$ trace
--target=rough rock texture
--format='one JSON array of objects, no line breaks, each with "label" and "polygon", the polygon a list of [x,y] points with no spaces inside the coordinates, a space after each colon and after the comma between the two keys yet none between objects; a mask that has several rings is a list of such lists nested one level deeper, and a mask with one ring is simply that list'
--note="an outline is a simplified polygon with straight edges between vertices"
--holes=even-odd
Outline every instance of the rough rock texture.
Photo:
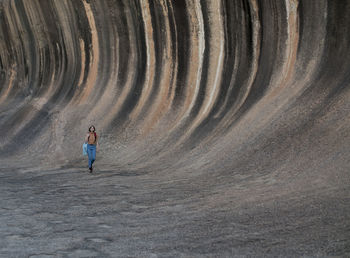
[{"label": "rough rock texture", "polygon": [[[1,0],[0,5],[0,176],[0,256],[7,257],[93,256],[202,257],[245,255],[252,256],[350,256],[350,25],[350,1],[300,0],[197,0]],[[87,161],[81,156],[81,145],[87,129],[93,123],[101,137],[95,174],[86,174]]]}]

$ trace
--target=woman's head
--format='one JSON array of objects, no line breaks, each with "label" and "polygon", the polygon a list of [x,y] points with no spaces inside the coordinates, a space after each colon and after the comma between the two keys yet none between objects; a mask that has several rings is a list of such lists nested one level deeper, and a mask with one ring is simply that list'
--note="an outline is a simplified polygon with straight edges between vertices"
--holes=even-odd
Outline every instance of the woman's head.
[{"label": "woman's head", "polygon": [[93,126],[93,125],[89,127],[89,132],[95,132],[96,131],[95,126]]}]

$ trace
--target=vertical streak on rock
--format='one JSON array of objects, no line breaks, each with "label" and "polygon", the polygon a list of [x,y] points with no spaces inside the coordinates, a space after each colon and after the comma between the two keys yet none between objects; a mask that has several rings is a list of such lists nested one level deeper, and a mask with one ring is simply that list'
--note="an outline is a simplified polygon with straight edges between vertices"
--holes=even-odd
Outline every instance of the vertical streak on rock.
[{"label": "vertical streak on rock", "polygon": [[170,82],[168,95],[169,97],[169,103],[170,105],[167,111],[171,111],[170,110],[173,105],[173,104],[175,97],[175,91],[176,87],[177,79],[178,61],[178,52],[177,45],[178,37],[177,33],[176,22],[173,8],[172,3],[172,1],[167,1],[167,9],[168,11],[167,16],[170,17],[169,20],[169,35],[171,42],[171,46],[172,52],[171,50],[172,55],[170,60],[172,64],[172,77]]},{"label": "vertical streak on rock", "polygon": [[182,126],[188,119],[191,112],[196,102],[198,95],[201,80],[204,54],[205,45],[203,17],[199,0],[194,2],[188,2],[187,5],[188,18],[189,26],[191,33],[189,36],[191,41],[188,49],[190,52],[189,56],[184,56],[181,58],[187,58],[191,61],[188,66],[187,75],[187,79],[184,83],[184,102],[179,109],[179,113],[177,119],[174,120],[171,126],[173,130],[178,128]]},{"label": "vertical streak on rock", "polygon": [[[38,80],[38,72],[40,68],[40,59],[39,57],[40,51],[38,43],[39,43],[36,37],[38,28],[38,24],[35,23],[35,18],[40,15],[36,7],[32,9],[35,9],[35,13],[33,15],[33,11],[31,8],[35,3],[22,2],[20,4],[21,8],[19,9],[25,13],[25,26],[31,29],[25,32],[28,33],[30,45],[30,49],[28,52],[27,61],[30,72],[29,83],[31,84],[32,92],[31,97],[37,95],[38,88],[41,84]],[[28,44],[25,41],[24,44]],[[24,16],[20,17],[23,18]]]},{"label": "vertical streak on rock", "polygon": [[[147,134],[149,131],[170,108],[172,98],[168,96],[173,78],[173,73],[174,67],[172,57],[173,56],[171,46],[170,26],[169,21],[168,13],[169,11],[164,1],[161,2],[162,13],[164,18],[163,21],[164,30],[161,32],[165,34],[165,41],[160,43],[163,45],[162,50],[162,66],[160,78],[159,83],[159,91],[149,112],[148,118],[145,121],[144,129],[142,130],[144,134]],[[160,38],[156,40],[161,40]],[[159,63],[155,65],[160,65]]]},{"label": "vertical streak on rock", "polygon": [[[122,108],[132,93],[133,88],[135,79],[137,72],[135,68],[137,65],[138,60],[137,54],[137,50],[135,42],[136,41],[135,36],[135,25],[132,20],[129,10],[130,6],[128,5],[128,1],[126,1],[124,9],[125,15],[126,20],[125,29],[128,33],[125,35],[118,35],[119,38],[123,36],[127,38],[127,42],[130,48],[128,62],[126,63],[120,63],[121,61],[117,57],[117,67],[121,67],[126,66],[125,70],[127,75],[125,81],[122,86],[118,84],[119,80],[118,78],[117,83],[117,87],[122,89],[118,98],[114,105],[110,108],[109,112],[105,116],[103,124],[107,125],[111,123],[117,119],[121,114]],[[123,51],[123,44],[117,44],[117,46],[119,53]]]},{"label": "vertical streak on rock", "polygon": [[39,97],[45,96],[44,98],[50,94],[51,88],[47,86],[48,81],[50,81],[53,74],[50,70],[50,59],[46,57],[49,51],[50,45],[48,31],[47,24],[45,21],[44,15],[41,4],[36,0],[30,1],[23,1],[23,7],[28,18],[28,21],[33,32],[33,39],[32,46],[35,46],[37,62],[35,63],[35,67],[33,67],[34,74],[33,81],[36,85],[36,96]]},{"label": "vertical streak on rock", "polygon": [[10,42],[13,42],[11,28],[9,24],[9,20],[7,6],[2,5],[4,6],[0,6],[0,105],[4,100],[5,102],[8,96],[9,96],[14,85],[14,80],[17,75],[14,74],[16,73],[15,66],[15,62],[13,59],[11,63],[10,61],[11,52],[10,46]]},{"label": "vertical streak on rock", "polygon": [[74,30],[77,29],[74,27],[75,23],[75,16],[71,12],[71,2],[66,0],[62,0],[58,1],[56,0],[52,2],[53,4],[54,13],[57,15],[58,25],[57,24],[59,37],[56,43],[57,67],[57,79],[54,91],[55,91],[52,96],[52,100],[58,104],[59,101],[68,102],[76,91],[75,79],[77,75],[79,61],[77,57],[78,52],[76,51],[77,47]]},{"label": "vertical streak on rock", "polygon": [[38,50],[36,46],[32,47],[35,43],[34,31],[33,29],[34,25],[31,21],[23,2],[9,2],[8,10],[11,10],[12,17],[9,25],[11,28],[11,34],[16,35],[13,40],[17,43],[14,48],[15,55],[14,62],[17,62],[12,66],[18,68],[25,67],[15,73],[18,78],[10,78],[11,86],[8,93],[10,95],[10,90],[14,88],[14,80],[20,81],[27,87],[23,89],[17,85],[19,95],[20,94],[27,97],[21,99],[22,103],[28,104],[28,106],[22,107],[19,110],[18,115],[16,114],[6,121],[14,129],[6,131],[3,135],[7,142],[10,142],[17,133],[30,124],[37,114],[40,113],[40,108],[44,103],[43,101],[37,102],[33,97],[38,92],[37,74]]},{"label": "vertical streak on rock", "polygon": [[287,40],[285,43],[285,55],[283,64],[281,69],[276,76],[278,77],[277,82],[271,82],[271,96],[276,96],[281,89],[287,86],[288,81],[290,80],[293,72],[297,54],[298,46],[299,35],[298,22],[298,13],[297,15],[298,1],[296,0],[286,0],[285,3],[286,7],[287,19],[286,23],[287,25]]},{"label": "vertical streak on rock", "polygon": [[[242,45],[237,42],[240,37],[236,36],[239,35],[237,31],[233,32],[230,30],[234,23],[232,21],[238,20],[237,19],[239,8],[231,9],[230,7],[232,3],[226,1],[226,5],[224,11],[224,26],[225,40],[227,45],[226,50],[227,54],[226,59],[234,59],[232,67],[229,66],[229,60],[227,60],[225,64],[226,68],[226,74],[222,75],[228,79],[228,85],[226,93],[222,96],[220,107],[213,114],[213,118],[216,119],[221,118],[224,114],[224,113],[228,106],[230,101],[232,102],[232,96],[233,92],[237,75],[238,68],[240,61],[239,56],[239,52]],[[235,43],[233,46],[233,41]]]},{"label": "vertical streak on rock", "polygon": [[[243,13],[242,24],[241,26],[243,31],[242,36],[246,35],[245,33],[251,33],[251,35],[247,34],[247,37],[251,39],[251,50],[248,62],[250,66],[248,70],[249,74],[243,76],[244,80],[240,83],[239,87],[235,89],[238,92],[236,97],[231,105],[229,112],[216,124],[214,130],[210,134],[206,141],[214,140],[216,136],[221,134],[228,129],[235,119],[236,112],[240,109],[245,102],[255,81],[256,75],[258,70],[261,44],[261,31],[258,2],[255,0],[251,0],[249,3],[249,19],[247,22],[252,25],[251,31],[244,32],[246,25],[245,22],[245,17]],[[216,96],[211,102],[209,97],[206,94],[206,105],[210,105],[211,108],[205,109],[205,104],[201,109],[202,114],[196,118],[195,122],[182,140],[184,142],[190,139],[199,139],[198,133],[200,132],[199,128],[206,119],[213,115],[210,109],[214,106],[219,93],[217,88],[217,91],[210,91]],[[212,71],[211,77],[207,77],[209,82],[211,79],[211,86],[215,80],[215,76],[214,71],[218,71],[219,67],[217,66],[216,69],[211,69]],[[225,60],[221,59],[219,54],[216,58],[216,64],[220,66],[219,60],[221,63],[221,75]],[[220,38],[223,42],[225,38],[223,34],[214,36],[215,39]],[[217,47],[212,51],[218,54],[218,50],[224,51],[224,45],[222,45],[222,49]],[[220,20],[216,22],[217,26],[224,26],[224,22]],[[232,77],[230,89],[233,90],[234,77],[233,79]],[[237,47],[235,48],[236,58],[239,58]],[[225,28],[221,28],[219,31],[223,32]],[[246,44],[243,38],[241,44]],[[238,68],[234,66],[233,71]],[[248,58],[242,56],[240,58]],[[221,11],[219,16],[222,16]],[[205,137],[205,134],[200,137]],[[249,52],[250,48],[247,49]],[[211,65],[212,61],[210,61]],[[215,88],[211,89],[215,90]]]},{"label": "vertical streak on rock", "polygon": [[196,117],[187,131],[184,139],[186,139],[207,116],[215,103],[218,96],[221,80],[224,58],[224,38],[223,31],[222,12],[221,1],[212,1],[208,3],[208,7],[209,17],[211,29],[211,34],[209,37],[210,41],[208,44],[210,48],[209,65],[206,84],[206,89],[203,103]]},{"label": "vertical streak on rock", "polygon": [[[112,46],[113,50],[111,58],[111,65],[112,67],[109,81],[108,82],[109,86],[107,91],[104,92],[104,96],[101,97],[109,103],[108,110],[104,111],[103,119],[100,123],[100,126],[103,128],[107,127],[110,122],[118,111],[118,107],[116,107],[115,103],[118,103],[119,97],[123,96],[123,92],[125,93],[125,89],[124,85],[120,85],[119,75],[118,71],[121,64],[117,54],[119,48],[120,51],[120,42],[119,38],[120,36],[117,29],[113,30],[113,35],[111,35],[111,40],[110,45]],[[128,64],[124,65],[128,67]]]},{"label": "vertical streak on rock", "polygon": [[[297,54],[299,38],[298,17],[297,13],[298,1],[296,0],[286,0],[285,3],[287,16],[285,21],[287,33],[286,32],[287,38],[283,48],[283,62],[273,75],[270,82],[268,91],[266,93],[265,97],[253,107],[250,110],[251,115],[246,116],[247,118],[251,117],[250,122],[254,120],[255,128],[260,128],[276,115],[276,113],[280,112],[279,108],[289,101],[293,95],[291,88],[290,81],[294,72]],[[265,111],[271,103],[272,104],[269,111],[259,119],[255,119],[257,115],[264,105]],[[286,96],[281,100],[277,100],[275,96]]]},{"label": "vertical streak on rock", "polygon": [[[286,8],[286,19],[284,24],[286,24],[286,35],[287,37],[282,49],[284,50],[282,58],[283,61],[281,65],[277,68],[270,81],[268,90],[265,94],[249,111],[244,118],[245,127],[250,128],[245,136],[248,138],[254,131],[259,131],[280,111],[279,108],[283,106],[291,97],[291,89],[290,81],[294,72],[297,54],[299,38],[298,17],[297,12],[298,0],[289,1],[291,0],[285,0]],[[280,96],[282,93],[286,95],[284,99],[277,99],[276,96]],[[265,114],[261,114],[262,110],[264,110]],[[242,133],[241,135],[242,139],[244,137]],[[286,93],[282,91],[286,89]],[[236,128],[240,128],[240,124]]]},{"label": "vertical streak on rock", "polygon": [[191,81],[189,83],[191,89],[192,87],[192,93],[188,99],[187,107],[183,116],[186,119],[191,112],[193,108],[198,97],[202,74],[204,56],[205,44],[205,35],[203,17],[200,1],[196,1],[193,8],[194,16],[190,12],[191,17],[190,20],[194,23],[198,24],[191,26],[196,26],[196,29],[191,36],[194,37],[193,42],[197,44],[193,46],[196,50],[194,58],[192,59],[191,66],[194,66],[195,71],[193,73],[195,77],[190,77]]},{"label": "vertical streak on rock", "polygon": [[16,67],[20,69],[17,73],[18,78],[17,78],[20,83],[27,86],[21,90],[19,86],[17,92],[29,97],[33,91],[32,86],[30,81],[31,77],[31,67],[28,66],[31,64],[35,64],[36,61],[35,56],[31,61],[31,56],[30,54],[32,50],[29,49],[28,46],[31,41],[30,35],[31,31],[27,31],[26,27],[29,24],[25,24],[26,16],[25,14],[21,15],[20,14],[15,2],[13,1],[8,2],[9,20],[9,24],[11,32],[11,35],[14,35],[14,42],[13,51],[15,56],[14,60],[16,63]]},{"label": "vertical streak on rock", "polygon": [[189,69],[187,72],[188,74],[188,79],[186,83],[185,99],[184,106],[184,112],[182,118],[187,120],[187,117],[190,113],[195,103],[198,96],[199,89],[200,85],[200,80],[202,73],[204,47],[205,49],[204,38],[203,19],[200,2],[196,0],[196,3],[188,3],[189,14],[188,12],[190,25],[189,26],[191,29],[192,34],[190,34],[191,42],[190,50],[191,50]]},{"label": "vertical streak on rock", "polygon": [[81,39],[79,39],[80,47],[81,63],[81,69],[80,76],[77,86],[78,88],[82,87],[82,85],[84,77],[85,65],[85,60],[86,62],[85,57],[86,59],[85,54],[85,44],[83,40]]},{"label": "vertical streak on rock", "polygon": [[[120,43],[119,35],[125,37],[125,35],[118,32],[119,22],[123,19],[120,19],[119,11],[117,15],[114,9],[109,9],[108,3],[101,1],[94,5],[97,14],[104,12],[103,17],[99,16],[98,22],[101,24],[106,24],[103,29],[99,29],[99,37],[100,59],[104,60],[99,67],[99,76],[98,87],[96,87],[99,91],[94,95],[92,103],[94,103],[90,110],[89,115],[85,121],[88,123],[98,124],[100,129],[105,128],[108,124],[108,120],[105,119],[105,115],[109,113],[118,99],[121,91],[124,85],[118,85],[123,83],[119,76],[120,70],[119,72],[120,64],[124,65],[123,61],[120,61],[121,58],[118,54],[124,51],[127,57],[128,48],[123,44],[123,49],[119,49]],[[117,23],[116,26],[111,26],[114,25],[113,21]],[[104,10],[110,10],[107,12]],[[126,74],[122,75],[126,77]]]},{"label": "vertical streak on rock", "polygon": [[10,93],[12,89],[14,84],[14,80],[17,74],[16,70],[12,69],[7,73],[11,73],[10,74],[8,81],[5,81],[5,85],[1,85],[3,86],[0,88],[0,104],[6,100]]},{"label": "vertical streak on rock", "polygon": [[146,59],[147,59],[145,80],[139,100],[136,106],[130,115],[131,122],[136,122],[137,118],[145,104],[150,96],[153,84],[155,74],[155,64],[156,66],[155,57],[154,41],[153,34],[152,22],[151,20],[152,18],[150,13],[149,4],[148,0],[141,0],[142,19],[144,24],[145,32],[146,51],[147,55]]},{"label": "vertical streak on rock", "polygon": [[92,92],[97,80],[98,75],[99,53],[99,45],[96,25],[94,15],[92,10],[90,4],[83,0],[83,2],[85,10],[89,23],[91,32],[92,40],[92,45],[90,51],[91,51],[90,60],[90,67],[88,75],[86,82],[86,86],[82,89],[84,89],[80,96],[77,96],[77,98],[74,102],[82,103],[86,102],[88,98]]},{"label": "vertical streak on rock", "polygon": [[50,39],[48,32],[47,24],[45,20],[43,11],[39,2],[34,0],[31,2],[23,2],[26,12],[28,16],[28,20],[33,28],[33,45],[35,45],[37,49],[38,60],[36,63],[36,67],[32,67],[35,71],[35,77],[33,80],[38,84],[37,91],[33,104],[40,110],[45,104],[47,104],[54,91],[54,84],[55,70],[56,69],[52,68],[55,59],[50,55],[51,49],[51,42],[47,41]]},{"label": "vertical streak on rock", "polygon": [[[298,8],[299,20],[300,25],[299,32],[299,41],[297,53],[298,64],[297,71],[297,75],[294,81],[293,87],[289,90],[293,95],[304,88],[306,84],[310,84],[318,69],[318,65],[321,61],[324,51],[326,43],[328,7],[327,5],[327,1],[321,3],[300,1]],[[316,44],[310,44],[308,39],[313,39],[311,40],[318,43]],[[315,15],[315,11],[319,8],[320,12],[319,15]],[[311,16],[316,18],[311,19],[307,19]]]},{"label": "vertical streak on rock", "polygon": [[247,78],[237,96],[237,101],[233,105],[230,111],[222,120],[222,124],[217,127],[228,128],[233,122],[237,112],[242,106],[246,100],[250,92],[250,90],[255,80],[258,69],[260,53],[260,48],[261,40],[260,36],[261,30],[259,14],[259,8],[257,0],[249,0],[249,4],[251,12],[252,26],[253,26],[252,31],[252,39],[253,43],[251,57],[251,70],[249,75],[247,75]]},{"label": "vertical streak on rock", "polygon": [[[1,65],[0,70],[2,78],[0,88],[0,94],[3,94],[2,100],[5,101],[6,96],[14,95],[18,90],[18,82],[20,77],[18,68],[23,67],[19,65],[19,56],[21,52],[16,50],[20,50],[20,47],[16,47],[20,44],[19,40],[20,36],[17,27],[14,15],[11,15],[11,9],[9,3],[5,3],[1,6],[0,13],[1,17],[0,24],[0,57]],[[16,72],[16,75],[13,73]]]}]

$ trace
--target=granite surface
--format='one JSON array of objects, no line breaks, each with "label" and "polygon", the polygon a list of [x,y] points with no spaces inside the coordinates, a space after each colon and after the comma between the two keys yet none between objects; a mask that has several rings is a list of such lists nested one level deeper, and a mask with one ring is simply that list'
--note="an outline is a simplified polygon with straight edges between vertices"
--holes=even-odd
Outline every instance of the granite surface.
[{"label": "granite surface", "polygon": [[[209,0],[188,1],[182,0],[1,0],[0,8],[0,257],[255,257],[350,257],[350,114],[350,1],[302,0]],[[93,123],[101,140],[93,174],[88,173],[86,157],[82,157],[82,145],[87,129]]]}]

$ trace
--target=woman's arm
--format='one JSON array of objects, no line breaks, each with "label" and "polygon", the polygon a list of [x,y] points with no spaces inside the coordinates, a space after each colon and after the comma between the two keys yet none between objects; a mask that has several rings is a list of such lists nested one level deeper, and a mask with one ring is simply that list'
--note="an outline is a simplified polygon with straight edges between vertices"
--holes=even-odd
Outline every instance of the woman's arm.
[{"label": "woman's arm", "polygon": [[89,134],[86,134],[85,141],[86,144],[88,141]]}]

